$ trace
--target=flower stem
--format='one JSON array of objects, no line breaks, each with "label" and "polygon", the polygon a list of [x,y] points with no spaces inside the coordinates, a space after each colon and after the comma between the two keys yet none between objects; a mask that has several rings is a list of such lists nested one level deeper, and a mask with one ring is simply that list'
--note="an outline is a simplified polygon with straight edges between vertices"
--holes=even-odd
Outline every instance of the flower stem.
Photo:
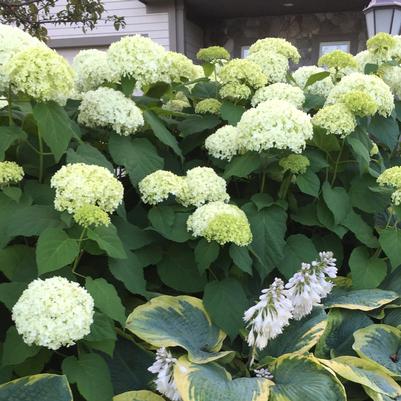
[{"label": "flower stem", "polygon": [[256,345],[254,344],[251,350],[251,352],[249,356],[248,363],[248,368],[251,369],[254,363],[256,355]]},{"label": "flower stem", "polygon": [[345,139],[342,140],[342,141],[340,150],[337,158],[335,164],[333,176],[331,183],[332,187],[334,184],[336,179],[338,167],[343,151],[345,142]]},{"label": "flower stem", "polygon": [[287,197],[288,191],[290,187],[292,176],[292,174],[288,174],[283,180],[280,187],[278,195],[279,200],[283,200]]},{"label": "flower stem", "polygon": [[79,240],[78,238],[78,243],[79,251],[77,256],[74,261],[72,268],[72,273],[80,277],[85,278],[87,278],[85,276],[75,271],[77,270],[78,265],[83,253],[83,251],[81,248],[82,243],[87,230],[88,229],[84,228],[81,233]]},{"label": "flower stem", "polygon": [[266,178],[266,171],[263,171],[261,180],[260,189],[260,193],[263,193],[265,188]]},{"label": "flower stem", "polygon": [[12,102],[11,89],[11,85],[9,85],[8,92],[7,101],[8,99],[8,114],[9,126],[15,125],[14,124],[14,123],[12,115]]},{"label": "flower stem", "polygon": [[43,144],[41,135],[38,128],[38,135],[39,153],[39,183],[42,183],[43,179]]}]

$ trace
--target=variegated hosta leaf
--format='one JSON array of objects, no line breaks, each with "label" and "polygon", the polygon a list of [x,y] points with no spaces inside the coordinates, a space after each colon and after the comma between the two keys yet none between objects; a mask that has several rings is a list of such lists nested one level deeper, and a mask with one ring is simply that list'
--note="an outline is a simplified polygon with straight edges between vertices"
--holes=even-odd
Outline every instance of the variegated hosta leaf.
[{"label": "variegated hosta leaf", "polygon": [[386,395],[376,392],[372,390],[368,387],[363,386],[364,389],[367,395],[374,401],[401,401],[401,396],[394,398],[392,398]]},{"label": "variegated hosta leaf", "polygon": [[375,324],[359,330],[354,333],[355,342],[354,343],[353,348],[361,358],[369,359],[374,362],[377,366],[381,367],[387,371],[387,373],[394,377],[401,378],[401,358],[400,354],[401,336],[401,331],[397,328],[382,324]]},{"label": "variegated hosta leaf", "polygon": [[6,383],[0,386],[0,401],[8,401],[12,400],[25,401],[72,401],[72,394],[66,377],[62,375],[43,374],[36,375],[25,377]]},{"label": "variegated hosta leaf", "polygon": [[179,346],[187,350],[189,359],[193,362],[198,363],[206,363],[223,357],[232,353],[231,351],[223,352],[219,352],[226,334],[214,325],[212,323],[200,299],[188,296],[160,296],[150,300],[149,302],[136,308],[130,315],[127,320],[126,327],[141,339],[156,347],[164,347]]},{"label": "variegated hosta leaf", "polygon": [[291,353],[297,353],[302,354],[309,351],[317,342],[325,329],[326,323],[326,314],[322,308],[315,308],[311,314],[298,321],[294,320],[291,321],[290,325],[285,328],[284,332],[273,340],[269,341],[267,347],[262,351],[258,353],[259,360],[264,357],[277,357],[284,354]]},{"label": "variegated hosta leaf", "polygon": [[324,303],[326,308],[334,308],[334,307],[354,310],[369,311],[380,307],[393,301],[399,297],[397,292],[378,289],[354,290],[349,291],[342,289],[334,292],[326,298]]},{"label": "variegated hosta leaf", "polygon": [[179,392],[184,401],[267,401],[269,397],[269,388],[273,383],[267,379],[259,378],[240,378],[232,380],[231,375],[222,367],[215,363],[211,363],[199,365],[189,362],[186,357],[181,357],[174,367],[174,379]]},{"label": "variegated hosta leaf", "polygon": [[344,356],[329,360],[325,360],[321,359],[320,362],[331,369],[340,376],[348,380],[365,386],[376,392],[381,393],[393,398],[401,395],[401,388],[394,379],[387,375],[385,371],[380,368],[373,362],[359,358],[350,356]]},{"label": "variegated hosta leaf", "polygon": [[346,397],[344,387],[334,374],[322,365],[313,357],[287,354],[276,359],[269,367],[269,369],[273,376],[273,382],[276,384],[270,388],[270,396],[269,401],[305,401],[309,400],[324,401],[346,401]]},{"label": "variegated hosta leaf", "polygon": [[113,401],[166,401],[162,397],[150,391],[144,390],[140,391],[131,391],[117,395],[117,396],[113,397]]}]

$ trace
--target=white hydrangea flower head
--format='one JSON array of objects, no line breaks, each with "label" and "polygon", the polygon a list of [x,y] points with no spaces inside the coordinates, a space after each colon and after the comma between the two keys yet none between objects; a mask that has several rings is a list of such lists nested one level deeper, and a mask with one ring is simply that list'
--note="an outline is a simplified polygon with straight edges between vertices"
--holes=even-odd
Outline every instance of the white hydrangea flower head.
[{"label": "white hydrangea flower head", "polygon": [[395,49],[397,43],[395,38],[391,35],[384,32],[380,32],[375,35],[367,40],[367,49],[370,54],[379,60],[383,62],[391,60],[393,54],[393,50]]},{"label": "white hydrangea flower head", "polygon": [[73,60],[72,66],[75,72],[75,84],[78,92],[85,92],[96,89],[107,82],[113,83],[118,81],[118,77],[114,70],[110,67],[107,55],[107,52],[94,49],[80,50]]},{"label": "white hydrangea flower head", "polygon": [[222,177],[218,176],[212,168],[206,167],[196,167],[187,171],[185,178],[178,194],[177,195],[177,201],[183,205],[188,206],[192,205],[198,207],[208,202],[212,202],[219,201],[228,202],[230,198],[226,190],[227,183]]},{"label": "white hydrangea flower head", "polygon": [[353,73],[341,79],[341,80],[331,91],[326,102],[327,105],[335,104],[342,101],[343,96],[352,91],[358,91],[363,92],[370,96],[377,104],[377,109],[379,114],[385,117],[390,115],[394,108],[394,98],[388,85],[380,78],[374,75],[367,75],[360,73]]},{"label": "white hydrangea flower head", "polygon": [[16,54],[32,46],[40,46],[47,47],[44,43],[39,41],[38,39],[31,36],[27,33],[18,28],[14,27],[10,25],[0,24],[0,93],[5,91],[8,87],[9,83],[9,78],[8,74],[5,70],[5,66],[10,59]]},{"label": "white hydrangea flower head", "polygon": [[401,166],[394,166],[383,171],[377,179],[377,183],[381,186],[385,186],[396,189],[391,196],[393,204],[397,206],[401,204]]},{"label": "white hydrangea flower head", "polygon": [[158,170],[148,175],[139,182],[138,186],[141,196],[143,202],[151,205],[155,205],[167,199],[171,195],[176,195],[182,192],[182,187],[184,183],[184,178],[180,177],[169,171],[162,170]]},{"label": "white hydrangea flower head", "polygon": [[328,279],[335,278],[337,274],[336,259],[333,258],[333,252],[319,252],[319,260],[313,261],[311,264],[307,263],[302,263],[301,270],[291,278],[286,286],[285,292],[287,296],[291,301],[293,305],[293,316],[297,321],[312,312],[313,307],[319,305],[322,298],[324,298],[331,292],[333,285]]},{"label": "white hydrangea flower head", "polygon": [[122,202],[124,190],[122,184],[113,175],[108,169],[100,166],[81,163],[76,163],[64,166],[55,173],[51,180],[51,187],[55,188],[56,192],[54,204],[56,210],[61,211],[67,211],[72,214],[76,213],[80,208],[86,205],[93,205],[97,206],[107,213],[113,213]]},{"label": "white hydrangea flower head", "polygon": [[354,114],[342,103],[338,103],[326,106],[325,106],[316,113],[312,119],[312,123],[316,126],[320,127],[326,130],[328,134],[332,134],[337,135],[343,138],[355,131],[357,124]]},{"label": "white hydrangea flower head", "polygon": [[195,237],[202,237],[209,241],[215,241],[221,245],[228,243],[233,243],[239,246],[248,246],[252,241],[252,234],[246,214],[236,206],[219,201],[206,204],[196,209],[194,213],[190,215],[187,221],[187,229]]},{"label": "white hydrangea flower head", "polygon": [[79,109],[78,122],[89,128],[101,127],[106,128],[110,127],[119,135],[127,136],[135,133],[144,125],[144,121],[142,112],[137,106],[134,101],[124,95],[119,91],[105,87],[101,87],[95,90],[86,92],[82,96],[82,100]]},{"label": "white hydrangea flower head", "polygon": [[212,114],[219,115],[222,104],[219,100],[212,98],[207,98],[200,101],[200,102],[196,104],[195,111],[196,114]]},{"label": "white hydrangea flower head", "polygon": [[175,365],[177,361],[167,349],[163,347],[164,348],[159,348],[156,352],[156,359],[154,363],[147,370],[157,375],[157,377],[154,381],[157,391],[168,398],[173,401],[182,401],[178,391],[177,387],[174,381],[173,370]]},{"label": "white hydrangea flower head", "polygon": [[239,146],[239,142],[238,131],[237,127],[227,125],[220,128],[214,133],[207,137],[205,141],[205,147],[209,154],[215,158],[230,161],[240,151]]},{"label": "white hydrangea flower head", "polygon": [[392,203],[396,206],[399,206],[401,203],[401,190],[399,189],[398,189],[394,191],[391,196]]},{"label": "white hydrangea flower head", "polygon": [[316,66],[305,66],[297,69],[293,74],[293,78],[297,85],[302,89],[308,94],[321,96],[326,98],[334,86],[332,79],[329,77],[325,78],[314,83],[305,88],[305,86],[309,78],[313,75],[325,71],[324,69]]},{"label": "white hydrangea flower head", "polygon": [[245,100],[249,98],[252,94],[252,92],[250,88],[246,85],[238,82],[227,82],[229,83],[223,85],[220,89],[219,93],[221,97],[221,98],[225,99],[238,100]]},{"label": "white hydrangea flower head", "polygon": [[23,168],[16,163],[11,161],[2,161],[4,162],[0,162],[0,184],[1,186],[18,183],[19,182],[23,179],[24,173],[24,172]]},{"label": "white hydrangea flower head", "polygon": [[288,149],[296,153],[300,153],[305,148],[307,140],[313,138],[313,128],[310,120],[310,116],[298,109],[289,102],[280,100],[272,100],[260,103],[256,108],[250,109],[243,114],[241,119],[237,126],[239,134],[239,145],[242,149],[246,150],[259,152],[273,148],[280,149]]},{"label": "white hydrangea flower head", "polygon": [[91,226],[96,226],[94,227],[103,226],[109,226],[110,222],[110,218],[108,214],[99,207],[95,205],[88,204],[81,207],[74,213],[73,217],[77,224],[83,227],[87,228]]},{"label": "white hydrangea flower head", "polygon": [[258,89],[255,93],[251,102],[252,106],[256,106],[260,103],[269,100],[283,100],[287,101],[295,106],[296,108],[301,109],[305,101],[305,97],[303,91],[299,88],[295,86],[285,83],[277,83]]},{"label": "white hydrangea flower head", "polygon": [[188,101],[184,101],[177,99],[171,99],[164,104],[162,105],[162,109],[172,112],[182,112],[185,108],[190,107],[189,103]]},{"label": "white hydrangea flower head", "polygon": [[378,60],[374,60],[368,50],[363,50],[355,55],[354,58],[357,64],[357,69],[358,67],[359,72],[364,73],[365,68],[366,64],[376,64]]},{"label": "white hydrangea flower head", "polygon": [[284,282],[280,279],[276,278],[269,288],[263,290],[258,303],[245,311],[244,320],[249,330],[247,341],[250,347],[256,346],[259,350],[263,350],[267,345],[270,340],[275,338],[282,333],[284,328],[288,325],[292,315],[293,306],[291,302],[287,297],[284,288]]},{"label": "white hydrangea flower head", "polygon": [[164,52],[161,62],[161,67],[159,80],[169,83],[177,83],[195,80],[198,76],[198,72],[193,63],[190,59],[183,54],[171,51]]},{"label": "white hydrangea flower head", "polygon": [[345,52],[341,50],[334,50],[320,57],[318,61],[318,66],[323,67],[323,66],[327,67],[331,75],[335,80],[339,80],[344,76],[357,71],[358,67],[358,63],[355,59],[354,56],[349,53]]},{"label": "white hydrangea flower head", "polygon": [[21,92],[31,97],[40,102],[54,101],[62,105],[66,104],[67,99],[73,95],[74,91],[74,71],[68,63],[66,59],[57,53],[56,51],[42,45],[27,48],[17,53],[8,61],[4,68],[9,78],[13,91],[17,92]]},{"label": "white hydrangea flower head", "polygon": [[401,67],[399,66],[393,66],[385,65],[380,67],[380,76],[383,80],[390,88],[393,94],[399,99],[401,99]]},{"label": "white hydrangea flower head", "polygon": [[286,57],[287,60],[291,60],[295,63],[298,63],[300,59],[300,55],[296,47],[286,40],[282,38],[266,38],[257,40],[254,44],[250,46],[249,53],[252,54],[259,52],[263,52],[276,53]]},{"label": "white hydrangea flower head", "polygon": [[69,347],[90,333],[90,327],[93,322],[94,308],[94,301],[90,294],[76,282],[71,282],[64,278],[56,276],[45,280],[37,279],[31,282],[22,294],[12,309],[12,318],[16,324],[16,328],[26,344],[30,345],[34,344],[56,350],[63,346]]},{"label": "white hydrangea flower head", "polygon": [[278,53],[273,53],[269,52],[259,51],[248,55],[247,60],[249,60],[260,66],[267,79],[268,83],[273,83],[282,82],[286,81],[286,79],[289,67],[288,59],[284,56]]},{"label": "white hydrangea flower head", "polygon": [[160,78],[161,64],[162,59],[165,53],[165,49],[161,46],[153,41],[149,38],[139,35],[125,36],[118,41],[111,44],[107,52],[110,66],[120,78],[125,77],[129,77],[135,79],[140,87],[157,82]]}]

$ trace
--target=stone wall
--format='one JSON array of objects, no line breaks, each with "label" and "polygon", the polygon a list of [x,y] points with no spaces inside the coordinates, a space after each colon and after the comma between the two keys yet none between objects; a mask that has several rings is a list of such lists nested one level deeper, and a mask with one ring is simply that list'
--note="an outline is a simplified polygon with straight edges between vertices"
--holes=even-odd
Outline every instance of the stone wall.
[{"label": "stone wall", "polygon": [[316,63],[319,55],[319,43],[327,41],[342,41],[347,40],[351,41],[351,52],[355,54],[365,48],[366,36],[366,27],[363,12],[344,12],[342,13],[327,13],[296,15],[274,16],[229,19],[211,22],[207,22],[203,27],[205,34],[205,45],[218,44],[226,47],[234,57],[241,57],[241,46],[248,46],[258,39],[266,37],[283,37],[293,43],[299,50],[302,56],[302,65],[308,65]]}]

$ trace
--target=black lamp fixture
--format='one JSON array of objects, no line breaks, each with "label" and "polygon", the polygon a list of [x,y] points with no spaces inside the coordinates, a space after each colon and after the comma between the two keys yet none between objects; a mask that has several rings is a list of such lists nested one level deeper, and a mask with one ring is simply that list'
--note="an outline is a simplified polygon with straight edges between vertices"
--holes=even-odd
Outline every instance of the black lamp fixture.
[{"label": "black lamp fixture", "polygon": [[364,10],[368,33],[369,38],[380,32],[385,32],[393,35],[397,35],[401,34],[401,0],[372,0]]}]

